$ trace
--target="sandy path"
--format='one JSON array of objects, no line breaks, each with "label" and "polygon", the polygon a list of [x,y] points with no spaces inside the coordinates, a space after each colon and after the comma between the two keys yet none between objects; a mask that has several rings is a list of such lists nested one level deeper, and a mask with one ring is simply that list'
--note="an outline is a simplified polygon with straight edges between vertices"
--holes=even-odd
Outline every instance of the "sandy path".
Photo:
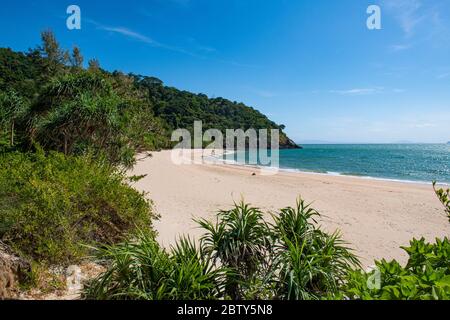
[{"label": "sandy path", "polygon": [[148,174],[145,178],[134,185],[139,190],[149,192],[149,197],[154,201],[157,212],[161,215],[161,220],[155,223],[161,243],[168,247],[180,234],[189,234],[197,238],[201,233],[191,219],[201,217],[213,219],[216,210],[228,208],[243,197],[248,202],[267,211],[272,211],[283,207],[295,205],[296,198],[300,195],[314,206],[323,216],[320,222],[325,229],[331,231],[339,229],[361,258],[365,266],[371,265],[374,259],[386,258],[406,261],[406,255],[399,247],[408,244],[410,239],[424,237],[430,240],[448,235],[450,227],[439,202],[436,198],[430,185],[426,185],[370,180],[358,178],[295,173],[280,173],[274,176],[263,176],[255,169],[246,167],[215,165],[187,165],[177,166],[171,162],[169,151],[163,151],[138,162],[132,173],[137,175]]}]

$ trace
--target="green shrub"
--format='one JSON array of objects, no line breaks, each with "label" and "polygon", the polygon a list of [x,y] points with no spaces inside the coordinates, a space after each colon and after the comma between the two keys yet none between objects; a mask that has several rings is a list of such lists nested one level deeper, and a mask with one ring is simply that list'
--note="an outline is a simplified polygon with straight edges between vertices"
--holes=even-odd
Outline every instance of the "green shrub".
[{"label": "green shrub", "polygon": [[370,272],[363,272],[356,270],[350,273],[348,279],[346,287],[344,291],[347,296],[352,299],[375,300],[446,300],[450,299],[450,242],[446,237],[444,240],[437,239],[435,244],[427,244],[424,239],[411,241],[410,247],[402,248],[409,254],[409,259],[407,265],[403,268],[396,260],[388,262],[384,260],[376,262],[376,268]]},{"label": "green shrub", "polygon": [[182,238],[172,250],[171,255],[159,246],[154,237],[143,232],[136,237],[116,246],[111,246],[99,251],[99,255],[109,266],[108,270],[88,284],[84,293],[85,299],[119,299],[124,300],[128,299],[141,300],[202,300],[213,299],[220,296],[222,291],[220,284],[224,270],[220,268],[213,270],[209,261],[201,256],[199,251],[190,239]]},{"label": "green shrub", "polygon": [[13,90],[9,90],[5,92],[0,91],[0,131],[8,131],[9,137],[9,143],[10,147],[13,147],[15,143],[15,126],[17,121],[25,116],[28,106],[28,102],[24,98],[20,96]]},{"label": "green shrub", "polygon": [[241,299],[245,296],[245,291],[254,280],[260,270],[268,269],[268,255],[270,244],[269,233],[269,228],[263,219],[263,215],[261,211],[242,202],[234,207],[232,210],[222,211],[218,214],[216,224],[203,220],[197,222],[206,232],[201,239],[202,253],[211,258],[215,265],[219,264],[228,267],[232,272],[227,275],[226,284],[226,293],[233,299]]},{"label": "green shrub", "polygon": [[201,240],[201,250],[197,248],[190,239],[181,238],[169,253],[161,249],[153,237],[143,233],[134,240],[129,240],[119,245],[109,247],[105,250],[100,250],[101,256],[108,266],[108,270],[88,285],[84,295],[89,299],[215,299],[319,299],[335,295],[342,284],[342,280],[351,267],[358,266],[358,260],[343,244],[338,234],[328,235],[315,226],[312,217],[319,214],[300,201],[296,209],[289,208],[283,209],[272,226],[265,222],[261,211],[244,203],[237,204],[233,209],[219,212],[216,223],[200,220],[199,224],[206,231]]},{"label": "green shrub", "polygon": [[59,153],[51,153],[46,155],[40,149],[36,154],[9,153],[0,155],[0,238],[22,253],[42,262],[55,263],[68,263],[78,259],[87,253],[86,244],[102,243],[111,244],[123,240],[124,234],[132,231],[137,227],[151,232],[151,221],[154,216],[150,202],[146,200],[143,194],[139,193],[125,183],[125,176],[106,161],[94,161],[89,156],[77,157],[65,156]]},{"label": "green shrub", "polygon": [[433,187],[437,196],[442,204],[443,204],[445,212],[447,215],[450,222],[450,188],[445,189],[447,190],[441,189],[437,189],[436,186],[436,182],[433,182]]},{"label": "green shrub", "polygon": [[354,267],[359,266],[358,259],[346,245],[337,232],[330,235],[324,232],[318,227],[315,218],[321,215],[300,199],[296,208],[285,208],[278,214],[273,216],[275,222],[273,226],[274,244],[274,261],[276,272],[276,295],[277,299],[302,300],[320,299],[337,293],[342,285],[348,272]]}]

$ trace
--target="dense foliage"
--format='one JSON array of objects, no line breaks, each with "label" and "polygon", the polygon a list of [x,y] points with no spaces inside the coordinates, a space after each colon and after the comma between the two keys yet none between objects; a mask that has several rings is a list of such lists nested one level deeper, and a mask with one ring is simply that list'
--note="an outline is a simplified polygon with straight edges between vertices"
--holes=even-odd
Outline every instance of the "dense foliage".
[{"label": "dense foliage", "polygon": [[283,299],[298,300],[320,299],[337,293],[344,282],[347,274],[352,267],[360,267],[359,261],[341,238],[340,233],[327,234],[317,227],[316,218],[320,217],[319,213],[308,205],[305,205],[304,201],[299,201],[296,208],[286,208],[281,210],[279,214],[273,216],[275,223],[274,227],[275,259],[277,273],[276,297]]},{"label": "dense foliage", "polygon": [[214,299],[220,296],[223,291],[222,280],[224,269],[213,269],[210,261],[203,256],[191,240],[184,238],[180,240],[170,254],[159,245],[153,237],[141,232],[137,237],[115,246],[108,247],[100,251],[101,257],[109,263],[109,269],[98,278],[90,282],[85,291],[85,298],[90,299],[121,299],[176,300],[203,300]]},{"label": "dense foliage", "polygon": [[[203,121],[205,129],[216,128],[221,130],[230,129],[283,129],[252,108],[222,98],[210,99],[202,94],[194,94],[164,86],[161,80],[151,77],[128,75],[115,71],[111,73],[101,69],[98,60],[89,61],[87,70],[83,69],[83,57],[79,48],[75,46],[71,52],[62,49],[51,31],[44,31],[42,35],[42,46],[25,53],[18,53],[6,48],[0,49],[0,148],[14,145],[14,136],[17,135],[16,147],[23,151],[29,151],[34,142],[38,142],[47,150],[59,151],[69,155],[78,155],[88,152],[95,154],[102,153],[113,163],[119,163],[128,166],[132,164],[136,152],[142,150],[152,150],[171,147],[170,137],[173,130],[180,128],[192,129],[195,120]],[[280,142],[282,147],[295,147],[294,143],[281,131]]]},{"label": "dense foliage", "polygon": [[446,300],[450,299],[450,241],[446,237],[444,240],[437,239],[435,244],[426,243],[425,239],[418,240],[414,239],[409,246],[403,249],[409,254],[409,259],[407,264],[404,268],[396,260],[388,262],[384,260],[376,262],[375,270],[368,272],[354,271],[349,274],[346,289],[344,290],[349,297],[353,299],[376,300]]},{"label": "dense foliage", "polygon": [[89,150],[96,154],[105,153],[112,163],[120,163],[130,165],[134,162],[135,151],[142,149],[152,149],[157,145],[149,143],[153,133],[160,134],[162,131],[157,120],[151,117],[151,110],[139,104],[139,100],[132,96],[126,96],[113,88],[115,82],[98,74],[80,70],[77,74],[69,74],[53,80],[44,88],[42,93],[31,107],[30,113],[31,125],[31,140],[38,142],[47,149],[60,151],[66,154],[81,154]]},{"label": "dense foliage", "polygon": [[215,265],[225,266],[231,271],[226,276],[225,293],[233,299],[240,299],[244,298],[249,290],[259,284],[260,271],[269,268],[270,263],[269,256],[271,244],[270,239],[270,231],[268,225],[264,222],[262,213],[259,209],[250,207],[249,205],[242,203],[231,210],[218,212],[216,223],[212,223],[206,220],[201,220],[197,222],[206,232],[201,239],[202,249],[203,254],[209,257]]},{"label": "dense foliage", "polygon": [[270,134],[270,129],[280,129],[280,145],[285,148],[295,148],[296,144],[287,137],[282,131],[285,127],[282,125],[278,125],[256,110],[241,103],[233,102],[223,98],[209,98],[203,94],[195,94],[185,91],[181,91],[175,88],[166,87],[158,78],[133,75],[138,87],[147,92],[150,101],[154,107],[155,114],[165,120],[171,130],[182,128],[193,130],[194,121],[202,120],[203,130],[213,129],[217,129],[225,133],[225,129],[268,129]]},{"label": "dense foliage", "polygon": [[27,113],[27,101],[13,90],[9,90],[4,92],[0,92],[0,127],[4,133],[8,133],[8,142],[9,143],[5,144],[5,141],[0,141],[0,144],[7,145],[11,148],[13,148],[15,144],[15,127],[17,122],[22,120]]},{"label": "dense foliage", "polygon": [[33,51],[26,54],[24,53],[15,52],[8,48],[0,48],[0,92],[4,92],[9,90],[13,90],[19,93],[28,99],[32,99],[38,92],[44,72],[43,65],[44,60],[37,51]]},{"label": "dense foliage", "polygon": [[198,222],[205,232],[201,240],[199,249],[189,240],[182,238],[169,253],[163,249],[150,237],[143,235],[116,246],[101,250],[101,257],[108,266],[108,270],[90,283],[85,292],[86,298],[93,299],[263,299],[320,299],[335,295],[339,292],[344,276],[354,267],[359,266],[358,261],[350,249],[346,248],[338,234],[329,235],[318,229],[312,217],[319,214],[307,206],[300,200],[297,207],[282,209],[274,225],[270,225],[264,221],[261,211],[243,203],[237,205],[229,211],[222,211],[218,214],[216,224],[203,220]]},{"label": "dense foliage", "polygon": [[151,204],[145,197],[127,184],[124,175],[105,161],[95,161],[89,156],[78,157],[66,156],[60,153],[51,153],[47,155],[41,150],[32,154],[15,153],[0,154],[0,239],[20,253],[42,262],[62,264],[73,262],[84,256],[89,251],[85,245],[93,245],[99,243],[110,244],[123,240],[124,235],[137,228],[144,229],[151,233],[151,225],[153,216]]}]

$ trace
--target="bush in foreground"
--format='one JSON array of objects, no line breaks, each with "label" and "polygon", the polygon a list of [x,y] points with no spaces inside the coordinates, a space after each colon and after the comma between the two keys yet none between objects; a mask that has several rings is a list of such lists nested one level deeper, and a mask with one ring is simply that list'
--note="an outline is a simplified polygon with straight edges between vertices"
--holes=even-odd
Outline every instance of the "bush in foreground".
[{"label": "bush in foreground", "polygon": [[358,261],[350,249],[346,248],[338,234],[329,235],[320,230],[313,219],[318,213],[299,201],[298,207],[282,209],[272,225],[266,223],[260,210],[242,203],[227,211],[220,211],[214,224],[204,220],[198,222],[205,232],[201,240],[199,249],[189,240],[182,238],[170,252],[160,248],[152,236],[143,234],[124,243],[100,251],[102,260],[109,266],[108,271],[89,283],[85,291],[85,298],[92,299],[226,299],[318,299],[337,294],[344,276],[354,267],[359,266]]},{"label": "bush in foreground", "polygon": [[151,222],[154,217],[151,204],[143,195],[127,185],[123,174],[105,161],[92,160],[89,156],[77,157],[65,156],[59,153],[51,153],[47,155],[39,149],[35,154],[11,153],[0,155],[0,239],[11,246],[20,253],[29,256],[38,262],[62,264],[71,263],[86,255],[89,249],[84,245],[105,244],[112,244],[123,240],[125,234],[139,228],[152,233]]},{"label": "bush in foreground", "polygon": [[410,246],[403,249],[409,254],[408,264],[404,267],[394,260],[390,262],[384,260],[376,262],[376,268],[370,272],[353,271],[349,275],[347,285],[344,291],[346,295],[352,299],[373,300],[446,300],[450,299],[450,242],[446,237],[444,240],[437,239],[435,244],[426,243],[424,239],[411,241]]},{"label": "bush in foreground", "polygon": [[359,261],[341,238],[340,234],[336,232],[330,235],[318,228],[316,220],[320,214],[302,201],[298,201],[296,208],[285,208],[278,214],[273,216],[275,223],[273,228],[276,271],[276,297],[280,299],[295,300],[311,300],[320,299],[337,293],[344,283],[347,273],[354,267],[360,267]]},{"label": "bush in foreground", "polygon": [[160,246],[151,235],[142,232],[134,239],[130,239],[121,244],[100,249],[99,253],[103,260],[109,264],[109,269],[103,274],[88,285],[83,296],[88,299],[121,299],[126,300],[130,299],[151,300],[208,300],[220,296],[223,290],[221,284],[224,268],[213,269],[209,260],[204,258],[191,240],[182,237],[170,254]]},{"label": "bush in foreground", "polygon": [[222,211],[218,213],[216,223],[214,224],[206,220],[201,220],[197,222],[205,232],[201,239],[201,245],[203,254],[209,258],[214,265],[222,265],[227,267],[231,271],[226,274],[225,285],[225,291],[226,295],[235,300],[244,298],[248,292],[254,290],[258,284],[263,284],[267,281],[260,281],[262,270],[267,270],[270,266],[270,231],[268,226],[263,219],[263,214],[259,209],[250,207],[249,205],[242,203],[231,210],[227,211]]}]

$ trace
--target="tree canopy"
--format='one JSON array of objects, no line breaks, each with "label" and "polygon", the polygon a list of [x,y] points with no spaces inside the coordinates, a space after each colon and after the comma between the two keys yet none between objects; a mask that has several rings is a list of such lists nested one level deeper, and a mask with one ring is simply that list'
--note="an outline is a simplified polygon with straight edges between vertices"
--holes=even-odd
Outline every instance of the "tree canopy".
[{"label": "tree canopy", "polygon": [[[43,44],[27,53],[15,52],[7,48],[0,48],[0,113],[3,135],[9,133],[11,147],[14,143],[14,135],[18,135],[18,147],[29,148],[38,143],[46,149],[59,151],[68,154],[77,154],[89,152],[105,154],[112,162],[131,164],[136,152],[145,149],[151,150],[170,147],[170,132],[181,127],[192,131],[194,121],[202,121],[204,130],[213,128],[225,131],[225,129],[284,129],[284,125],[278,125],[256,110],[241,103],[233,102],[223,98],[209,98],[203,94],[196,94],[165,86],[162,80],[154,77],[123,73],[119,71],[109,72],[102,69],[97,59],[90,59],[86,70],[83,65],[85,60],[79,47],[74,46],[71,52],[62,48],[51,31],[44,31],[41,36]],[[294,143],[281,131],[280,138],[281,147],[295,147]]]}]

